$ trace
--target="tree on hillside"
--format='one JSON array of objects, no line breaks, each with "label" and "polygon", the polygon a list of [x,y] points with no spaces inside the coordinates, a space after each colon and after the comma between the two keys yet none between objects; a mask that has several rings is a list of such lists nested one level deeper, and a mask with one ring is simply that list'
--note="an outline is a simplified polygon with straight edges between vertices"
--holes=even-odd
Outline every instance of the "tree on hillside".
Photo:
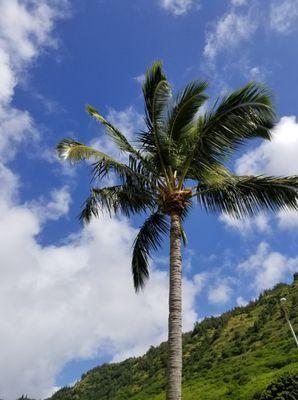
[{"label": "tree on hillside", "polygon": [[297,209],[298,177],[236,176],[224,165],[235,150],[249,139],[260,138],[270,140],[270,131],[275,121],[275,115],[270,94],[266,88],[253,82],[219,100],[205,113],[198,112],[207,99],[205,82],[195,81],[187,85],[176,97],[172,96],[171,89],[160,62],[156,62],[147,72],[143,87],[146,129],[136,135],[134,143],[130,143],[126,137],[91,106],[87,106],[88,113],[105,126],[107,134],[121,152],[127,155],[127,163],[115,159],[99,150],[71,139],[64,139],[57,146],[59,156],[72,162],[92,159],[93,182],[99,182],[110,174],[118,179],[117,185],[105,187],[92,187],[81,214],[81,220],[87,223],[102,210],[107,210],[111,215],[122,213],[129,217],[133,215],[146,212],[148,216],[134,241],[132,257],[132,274],[136,291],[142,288],[149,276],[148,262],[151,251],[157,249],[162,244],[162,235],[170,234],[168,367],[167,388],[167,400],[181,400],[182,350],[182,335],[181,306],[182,302],[181,283],[182,275],[181,240],[185,241],[184,222],[195,200],[203,208],[211,212],[224,212],[236,218],[255,215],[262,210]]}]

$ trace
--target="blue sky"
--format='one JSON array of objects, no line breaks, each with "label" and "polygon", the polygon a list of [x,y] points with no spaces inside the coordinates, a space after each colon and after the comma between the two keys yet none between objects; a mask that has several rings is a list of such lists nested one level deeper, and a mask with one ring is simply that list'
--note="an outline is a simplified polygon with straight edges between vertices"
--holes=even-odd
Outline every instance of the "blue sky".
[{"label": "blue sky", "polygon": [[[175,91],[196,78],[208,80],[211,100],[252,80],[265,82],[273,91],[279,119],[271,143],[251,142],[232,158],[229,166],[238,174],[298,175],[297,71],[298,65],[298,0],[132,0],[91,0],[87,2],[76,0],[1,0],[0,5],[0,206],[0,310],[1,314],[0,341],[1,360],[0,397],[8,400],[24,393],[37,398],[44,397],[63,385],[71,384],[90,368],[106,361],[118,361],[130,356],[143,354],[151,344],[156,345],[166,338],[167,322],[167,265],[168,243],[153,257],[151,279],[143,293],[134,295],[130,272],[130,247],[142,218],[130,220],[102,217],[84,229],[76,219],[81,206],[88,194],[89,172],[85,165],[72,167],[57,161],[54,147],[61,138],[70,136],[115,153],[101,128],[84,111],[85,104],[89,102],[131,138],[142,125],[141,80],[146,69],[155,59],[161,59]],[[294,272],[298,270],[297,235],[298,213],[262,214],[251,220],[236,221],[224,215],[207,215],[195,206],[186,224],[189,245],[184,251],[184,330],[191,329],[195,321],[207,315],[216,315],[236,305],[243,305],[280,281],[290,282]]]}]

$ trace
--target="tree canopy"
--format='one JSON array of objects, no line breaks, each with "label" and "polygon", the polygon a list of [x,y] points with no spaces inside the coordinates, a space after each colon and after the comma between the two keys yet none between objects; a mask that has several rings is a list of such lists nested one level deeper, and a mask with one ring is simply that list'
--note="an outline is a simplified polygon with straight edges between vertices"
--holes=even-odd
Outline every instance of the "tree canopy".
[{"label": "tree canopy", "polygon": [[[167,233],[169,229],[167,215],[174,211],[181,215],[181,233],[184,239],[183,221],[192,205],[194,199],[204,209],[211,212],[224,212],[235,218],[254,216],[262,210],[298,209],[297,201],[298,177],[246,176],[237,176],[226,167],[233,152],[250,139],[258,138],[269,140],[276,118],[271,93],[264,85],[252,82],[218,100],[204,113],[201,108],[208,98],[206,94],[207,83],[203,81],[193,81],[174,96],[160,62],[156,62],[148,70],[142,87],[145,106],[145,127],[141,132],[137,132],[132,142],[89,104],[86,111],[105,127],[107,135],[122,153],[126,155],[126,163],[99,150],[69,138],[62,140],[57,147],[58,153],[61,158],[74,162],[91,159],[92,176],[94,185],[80,215],[81,220],[88,223],[104,209],[111,214],[122,213],[127,216],[144,212],[148,215],[136,238],[133,249],[132,266],[133,277],[136,290],[143,287],[149,275],[148,264],[150,252],[160,246],[163,234]],[[109,176],[116,178],[116,185],[104,187],[96,185]]]}]

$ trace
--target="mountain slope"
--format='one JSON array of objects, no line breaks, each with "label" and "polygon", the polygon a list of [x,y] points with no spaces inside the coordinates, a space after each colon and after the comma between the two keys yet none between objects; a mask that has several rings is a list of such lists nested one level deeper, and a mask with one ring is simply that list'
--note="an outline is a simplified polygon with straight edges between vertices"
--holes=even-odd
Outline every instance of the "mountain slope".
[{"label": "mountain slope", "polygon": [[[281,375],[298,374],[298,351],[280,308],[279,301],[281,297],[286,297],[290,318],[297,333],[298,327],[298,273],[291,285],[279,284],[273,289],[264,292],[257,301],[251,303],[245,307],[240,307],[225,313],[219,317],[208,318],[196,324],[193,331],[185,334],[183,338],[184,359],[183,378],[183,400],[219,400],[225,399],[240,400],[259,399],[267,386],[277,377]],[[164,399],[166,358],[166,343],[162,343],[159,347],[151,348],[143,357],[133,358],[117,364],[106,364],[96,368],[83,375],[81,380],[74,387],[62,389],[52,396],[51,400],[159,400]]]}]

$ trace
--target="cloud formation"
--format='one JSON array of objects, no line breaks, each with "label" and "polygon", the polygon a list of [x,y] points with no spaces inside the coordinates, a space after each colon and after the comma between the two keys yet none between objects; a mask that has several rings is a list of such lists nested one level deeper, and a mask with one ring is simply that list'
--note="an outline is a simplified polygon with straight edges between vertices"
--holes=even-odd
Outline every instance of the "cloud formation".
[{"label": "cloud formation", "polygon": [[252,150],[247,152],[236,161],[236,172],[241,175],[254,174],[277,175],[275,176],[288,175],[298,175],[298,162],[297,158],[298,146],[298,123],[295,116],[287,116],[282,117],[272,132],[272,139],[269,141],[263,141],[261,145]]},{"label": "cloud formation", "polygon": [[297,29],[298,9],[298,2],[295,0],[275,0],[271,2],[270,13],[270,28],[277,33],[282,34],[288,34]]},{"label": "cloud formation", "polygon": [[30,1],[24,2],[16,0],[4,0],[0,2],[0,77],[1,83],[0,106],[0,147],[1,161],[6,161],[14,156],[17,146],[26,138],[36,138],[38,134],[32,118],[28,112],[19,110],[12,106],[11,103],[15,91],[16,85],[20,83],[24,77],[26,69],[44,48],[50,46],[54,46],[56,43],[52,33],[52,29],[56,20],[65,16],[67,8],[67,2],[63,0],[59,3],[53,0]]},{"label": "cloud formation", "polygon": [[231,0],[231,3],[236,6],[241,6],[247,3],[247,0]]},{"label": "cloud formation", "polygon": [[[34,397],[42,397],[48,395],[55,383],[55,377],[65,363],[75,358],[83,358],[94,357],[98,354],[106,354],[116,360],[129,356],[142,354],[151,344],[157,344],[166,338],[167,322],[168,275],[156,269],[152,269],[150,282],[143,293],[136,295],[133,288],[130,267],[130,248],[136,233],[126,220],[111,219],[103,217],[93,222],[90,226],[65,239],[66,244],[60,245],[41,246],[36,238],[41,232],[43,221],[35,211],[21,204],[15,204],[7,198],[7,192],[6,197],[0,201],[0,236],[1,244],[0,255],[1,273],[0,296],[1,330],[0,350],[2,355],[0,362],[1,373],[0,382],[1,397],[12,399],[25,392]],[[201,286],[194,281],[184,280],[184,329],[191,329],[197,316],[194,310],[194,299]],[[52,216],[53,211],[65,212],[65,208],[53,204],[62,205],[58,195],[56,201],[43,206],[45,214]],[[16,190],[14,176],[7,173],[5,182],[12,192]]]},{"label": "cloud formation", "polygon": [[247,42],[251,39],[258,29],[262,30],[264,34],[289,34],[297,28],[298,12],[298,4],[296,0],[273,0],[265,2],[261,0],[252,0],[248,2],[245,0],[232,0],[226,13],[222,16],[214,23],[212,28],[207,32],[205,41],[204,54],[207,59],[214,62],[217,55],[222,52],[230,52],[239,47],[241,43]]},{"label": "cloud formation", "polygon": [[226,304],[231,299],[232,293],[232,289],[228,281],[223,281],[217,285],[210,288],[208,294],[208,301],[213,304]]},{"label": "cloud formation", "polygon": [[276,284],[283,281],[289,273],[294,273],[298,268],[298,257],[292,258],[275,251],[272,251],[268,243],[262,242],[258,247],[255,253],[251,255],[243,262],[239,263],[238,268],[239,272],[243,273],[251,278],[253,283],[251,285],[256,294],[265,289],[271,288]]},{"label": "cloud formation", "polygon": [[195,4],[196,4],[198,8],[198,2],[195,0],[161,0],[161,6],[166,10],[177,16],[179,16],[185,14],[193,8]]},{"label": "cloud formation", "polygon": [[249,40],[258,27],[251,13],[241,14],[233,10],[231,10],[219,19],[212,30],[207,35],[204,50],[204,54],[208,59],[212,61],[220,51],[228,49],[230,51],[237,47],[241,42]]},{"label": "cloud formation", "polygon": [[271,232],[270,222],[270,218],[265,213],[261,213],[255,217],[251,218],[241,219],[237,219],[227,214],[220,214],[219,221],[225,224],[226,227],[239,232],[242,236],[247,236],[257,231],[261,233],[267,233],[267,234]]}]

